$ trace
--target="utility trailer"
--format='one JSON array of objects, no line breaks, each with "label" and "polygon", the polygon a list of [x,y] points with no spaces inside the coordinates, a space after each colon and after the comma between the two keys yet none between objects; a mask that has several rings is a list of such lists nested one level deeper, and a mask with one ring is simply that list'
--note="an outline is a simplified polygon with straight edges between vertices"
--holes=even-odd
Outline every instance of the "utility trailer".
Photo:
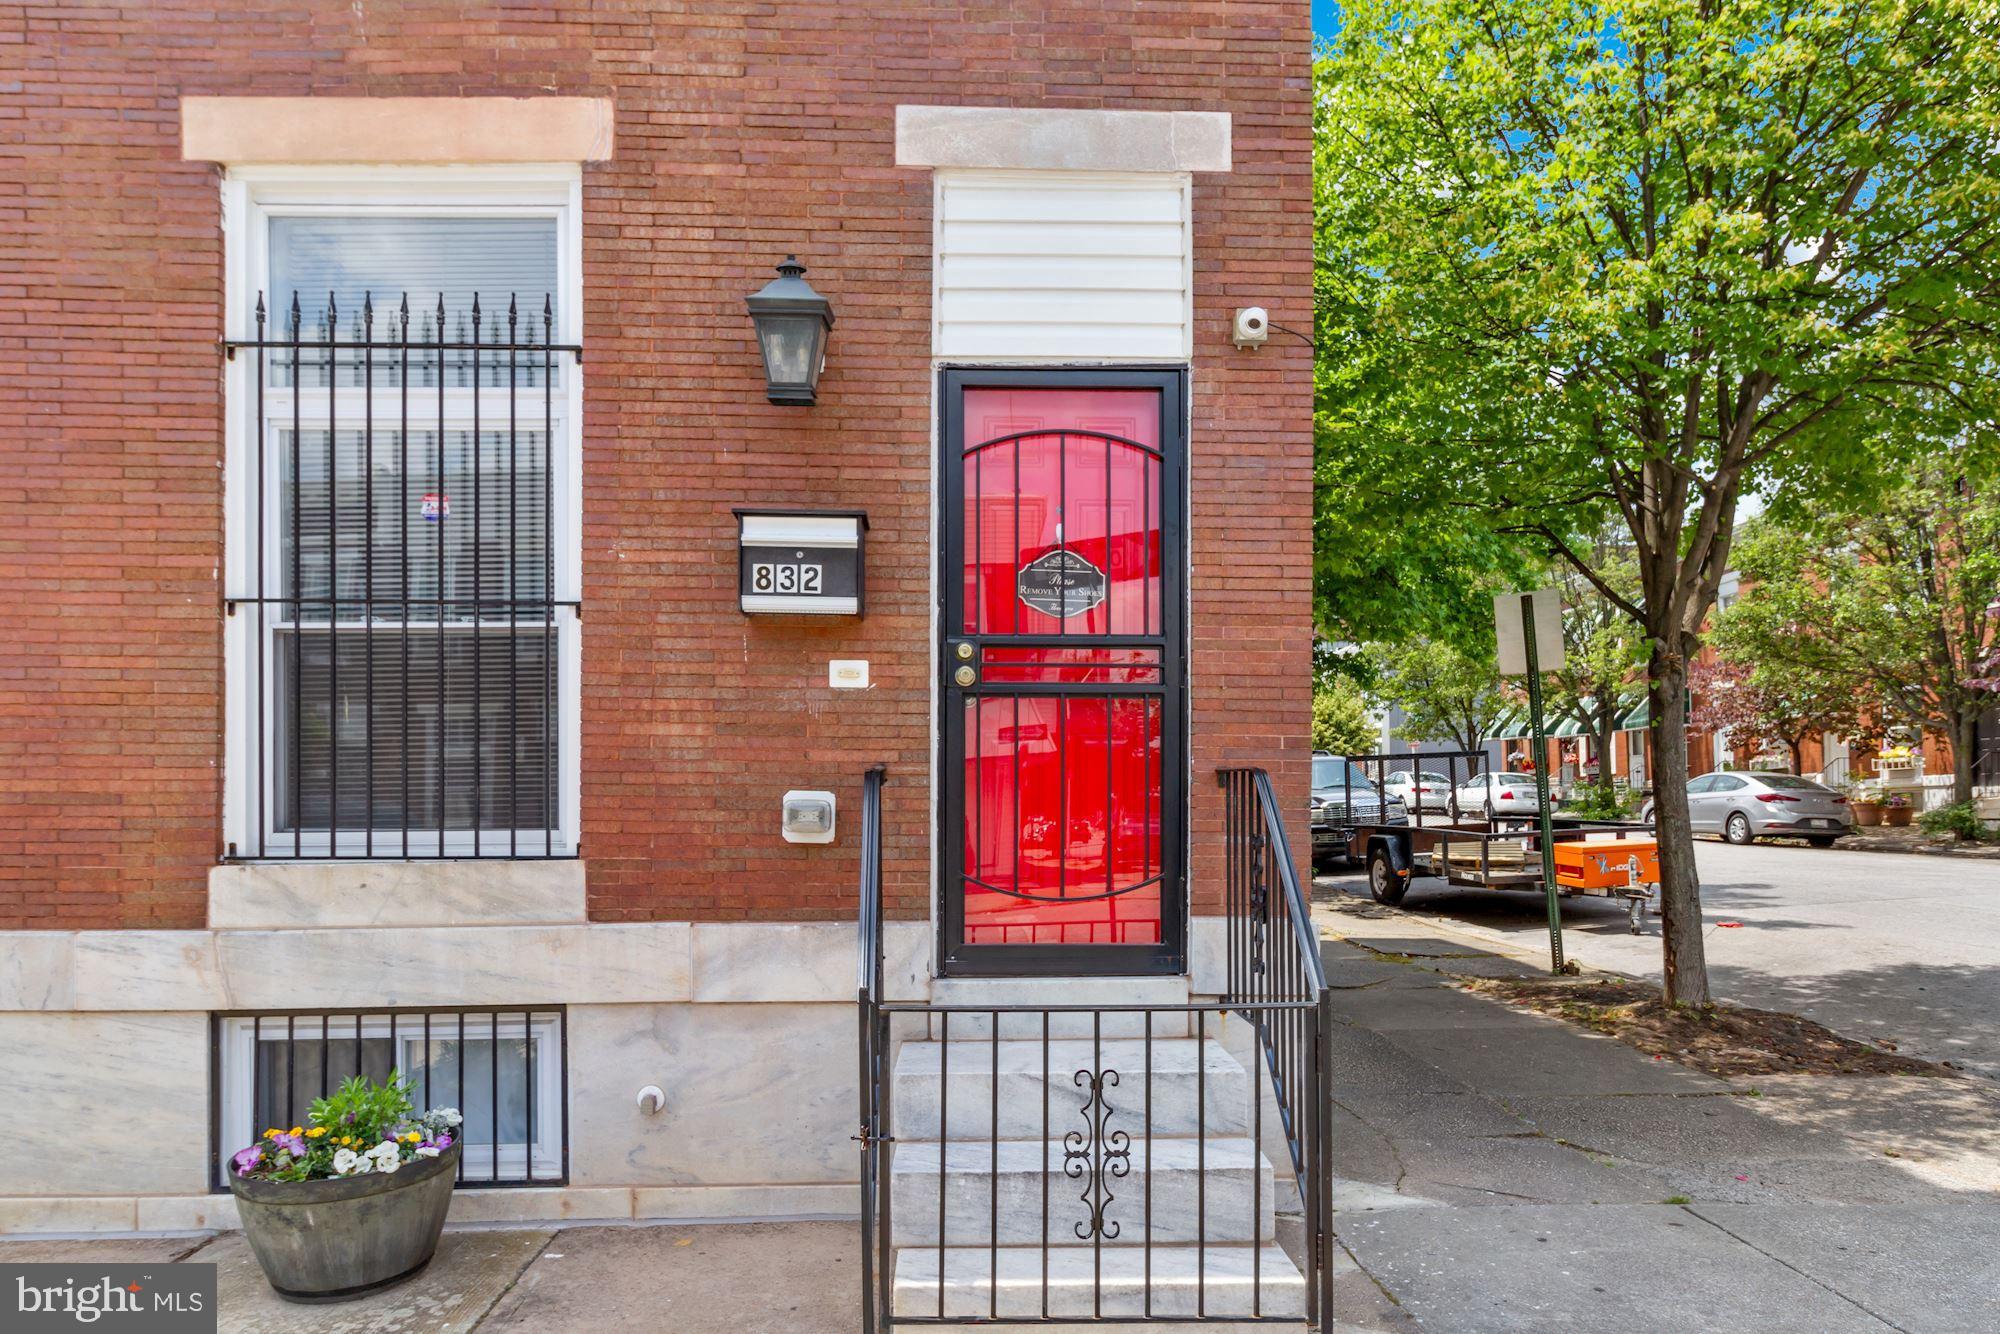
[{"label": "utility trailer", "polygon": [[[1469,812],[1460,809],[1457,773],[1463,766],[1469,784],[1485,770],[1486,757],[1478,751],[1427,751],[1404,755],[1352,755],[1345,758],[1366,773],[1378,791],[1386,790],[1390,764],[1410,764],[1413,773],[1444,766],[1454,779],[1448,810],[1429,813],[1418,803],[1405,824],[1354,822],[1346,828],[1348,858],[1365,863],[1370,891],[1376,901],[1392,906],[1400,902],[1416,876],[1432,877],[1457,886],[1496,889],[1540,890],[1545,886],[1538,815],[1532,814]],[[1551,832],[1558,893],[1564,897],[1607,897],[1625,901],[1632,934],[1639,934],[1659,884],[1657,845],[1651,823],[1554,817]]]}]

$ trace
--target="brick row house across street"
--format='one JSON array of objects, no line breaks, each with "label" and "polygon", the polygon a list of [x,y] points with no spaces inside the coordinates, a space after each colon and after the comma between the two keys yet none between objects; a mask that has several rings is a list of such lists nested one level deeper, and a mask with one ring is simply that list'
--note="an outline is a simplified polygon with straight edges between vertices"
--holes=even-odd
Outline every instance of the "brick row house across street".
[{"label": "brick row house across street", "polygon": [[[1162,1201],[1241,1150],[1188,1227],[1126,1218],[1126,1242],[1224,1248],[1196,1263],[1207,1309],[1303,1310],[1315,1265],[1278,1251],[1257,1211],[1315,1204],[1313,978],[1289,917],[1298,864],[1282,832],[1307,801],[1312,561],[1310,35],[1301,3],[650,6],[162,3],[15,7],[0,64],[0,405],[10,441],[0,473],[0,1051],[0,1233],[164,1231],[232,1225],[226,1155],[346,1074],[399,1071],[468,1117],[456,1220],[882,1217],[924,1152],[980,1214],[878,1228],[899,1304],[907,1271],[953,1303],[1003,1301],[998,1274],[959,1275],[959,1245],[1048,1252],[1052,1230],[1109,1241],[1108,1176],[1149,1173]],[[1001,1169],[1039,1178],[1066,1126],[1018,1151],[997,1107],[1000,1062],[1027,1061],[1054,1019],[1056,1116],[1091,1131],[1084,1219],[1012,1220]],[[1165,1081],[1140,1162],[1110,1162],[1109,1039],[1128,1042],[1125,1087],[1179,1069],[1199,1092],[1182,1127]],[[993,1115],[969,1130],[915,1104],[990,1059]],[[882,906],[875,1000],[938,1011],[870,1012],[864,915]],[[906,1099],[903,1143],[869,1133],[872,1102]],[[1164,1252],[1134,1302],[1174,1301]],[[960,1182],[960,1130],[990,1184]],[[1239,1186],[1248,1225],[1209,1216]]]},{"label": "brick row house across street", "polygon": [[[1866,783],[1912,795],[1918,809],[1930,809],[1950,803],[1955,758],[1950,738],[1928,728],[1915,736],[1908,727],[1896,727],[1896,739],[1868,740],[1830,731],[1801,737],[1796,759],[1777,741],[1758,747],[1702,722],[1701,683],[1697,675],[1687,732],[1690,779],[1727,769],[1763,769],[1795,772],[1835,787]],[[1560,789],[1604,775],[1635,791],[1649,791],[1654,767],[1654,738],[1642,682],[1630,684],[1612,739],[1608,772],[1594,739],[1569,717],[1553,725],[1540,759]],[[2000,705],[1985,709],[1974,730],[1971,766],[1975,802],[1985,809],[2000,809]],[[1488,745],[1495,765],[1521,772],[1537,761],[1523,708],[1510,708]],[[1727,610],[1746,590],[1733,570],[1721,580],[1717,611]],[[1697,661],[1701,668],[1713,668],[1719,660],[1714,644],[1704,642]]]}]

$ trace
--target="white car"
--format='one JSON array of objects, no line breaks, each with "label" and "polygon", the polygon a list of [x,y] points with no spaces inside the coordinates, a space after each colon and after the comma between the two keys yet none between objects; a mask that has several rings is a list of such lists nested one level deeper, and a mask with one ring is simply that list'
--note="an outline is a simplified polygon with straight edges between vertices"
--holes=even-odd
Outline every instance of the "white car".
[{"label": "white car", "polygon": [[1383,789],[1389,796],[1399,798],[1411,809],[1446,811],[1451,807],[1452,780],[1444,775],[1427,771],[1414,773],[1400,772],[1389,774]]},{"label": "white car", "polygon": [[1491,772],[1475,776],[1456,790],[1458,809],[1467,814],[1488,816],[1515,814],[1531,816],[1537,812],[1536,782],[1533,775],[1504,772]]}]

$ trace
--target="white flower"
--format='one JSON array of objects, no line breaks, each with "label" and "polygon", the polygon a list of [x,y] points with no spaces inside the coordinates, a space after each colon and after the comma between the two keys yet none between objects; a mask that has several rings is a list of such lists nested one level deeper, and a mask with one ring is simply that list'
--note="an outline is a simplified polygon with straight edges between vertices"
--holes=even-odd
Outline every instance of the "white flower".
[{"label": "white flower", "polygon": [[392,1140],[384,1140],[364,1155],[372,1160],[376,1170],[386,1173],[394,1173],[400,1165],[400,1154],[398,1145]]},{"label": "white flower", "polygon": [[425,1145],[416,1149],[415,1153],[418,1158],[433,1158],[439,1156],[441,1150],[433,1145]]},{"label": "white flower", "polygon": [[364,1174],[372,1170],[373,1164],[371,1159],[348,1148],[341,1148],[336,1151],[333,1161],[333,1170],[336,1175],[341,1176]]}]

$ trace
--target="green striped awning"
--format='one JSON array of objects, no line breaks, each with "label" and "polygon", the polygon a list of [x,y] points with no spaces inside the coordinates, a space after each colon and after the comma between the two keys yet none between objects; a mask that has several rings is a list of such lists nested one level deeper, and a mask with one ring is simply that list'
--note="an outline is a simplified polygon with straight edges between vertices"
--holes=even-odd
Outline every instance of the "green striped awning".
[{"label": "green striped awning", "polygon": [[[1527,739],[1532,733],[1527,709],[1514,709],[1503,715],[1489,734],[1489,740],[1501,741]],[[1621,702],[1627,710],[1621,716],[1616,730],[1644,729],[1649,719],[1647,699],[1641,691]],[[1585,729],[1572,718],[1545,721],[1548,738],[1566,738],[1582,735]]]}]

